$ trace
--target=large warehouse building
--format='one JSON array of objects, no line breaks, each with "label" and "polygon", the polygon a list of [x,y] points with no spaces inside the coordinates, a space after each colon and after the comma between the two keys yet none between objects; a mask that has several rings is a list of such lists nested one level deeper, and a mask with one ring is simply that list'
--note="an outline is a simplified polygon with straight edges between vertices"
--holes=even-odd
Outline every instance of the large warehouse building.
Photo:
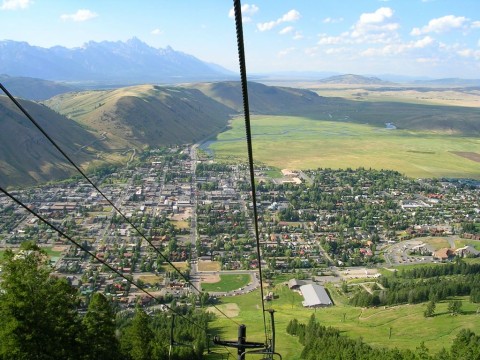
[{"label": "large warehouse building", "polygon": [[302,303],[304,307],[322,307],[329,306],[333,305],[333,304],[329,296],[324,287],[319,285],[313,284],[304,285],[300,286],[300,290],[305,300]]}]

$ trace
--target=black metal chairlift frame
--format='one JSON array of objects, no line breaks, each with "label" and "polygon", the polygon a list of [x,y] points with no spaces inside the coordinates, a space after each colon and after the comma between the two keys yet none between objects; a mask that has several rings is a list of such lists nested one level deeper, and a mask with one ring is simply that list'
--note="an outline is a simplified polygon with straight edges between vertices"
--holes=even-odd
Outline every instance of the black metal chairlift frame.
[{"label": "black metal chairlift frame", "polygon": [[[275,352],[275,337],[274,314],[274,309],[265,310],[270,313],[271,323],[271,327],[272,331],[271,335],[271,339],[267,339],[267,343],[253,342],[246,342],[246,325],[241,324],[238,329],[238,337],[237,341],[223,341],[218,338],[220,337],[214,337],[213,342],[217,345],[223,345],[221,346],[236,348],[237,350],[237,360],[244,360],[247,353],[252,354],[263,354],[267,356],[263,359],[269,360],[273,359],[273,356],[278,356],[281,360],[282,358],[280,354]],[[258,349],[249,351],[248,350],[252,349]]]}]

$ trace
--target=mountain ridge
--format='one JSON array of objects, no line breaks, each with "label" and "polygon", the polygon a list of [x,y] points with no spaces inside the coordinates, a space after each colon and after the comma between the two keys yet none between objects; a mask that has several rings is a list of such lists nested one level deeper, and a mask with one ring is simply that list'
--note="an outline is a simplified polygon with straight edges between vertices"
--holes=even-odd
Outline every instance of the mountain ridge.
[{"label": "mountain ridge", "polygon": [[346,84],[350,85],[350,84],[373,85],[391,85],[395,83],[383,80],[377,77],[371,76],[366,76],[351,74],[344,74],[342,75],[336,75],[325,78],[318,80],[319,83],[324,84]]},{"label": "mountain ridge", "polygon": [[10,40],[0,41],[0,72],[13,76],[40,78],[52,81],[97,81],[122,83],[177,82],[191,80],[197,81],[223,79],[233,74],[217,65],[208,64],[191,55],[175,50],[169,46],[163,49],[151,47],[137,38],[132,38],[125,42],[117,41],[87,42],[82,47],[70,48],[59,46],[48,48],[32,46],[26,42],[18,42]]}]

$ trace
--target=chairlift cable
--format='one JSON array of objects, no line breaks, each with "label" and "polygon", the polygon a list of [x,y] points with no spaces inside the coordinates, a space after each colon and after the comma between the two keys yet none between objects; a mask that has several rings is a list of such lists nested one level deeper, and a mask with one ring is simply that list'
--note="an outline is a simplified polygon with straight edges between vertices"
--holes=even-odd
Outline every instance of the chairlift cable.
[{"label": "chairlift cable", "polygon": [[247,82],[246,67],[242,20],[241,5],[241,0],[234,0],[234,7],[236,30],[238,53],[241,82],[246,134],[247,143],[249,168],[253,207],[253,211],[255,230],[257,256],[260,285],[260,291],[262,306],[262,311],[266,341],[268,340],[265,310],[265,304],[263,286],[260,244],[258,221],[258,217],[256,197],[255,180],[252,144],[250,117]]}]

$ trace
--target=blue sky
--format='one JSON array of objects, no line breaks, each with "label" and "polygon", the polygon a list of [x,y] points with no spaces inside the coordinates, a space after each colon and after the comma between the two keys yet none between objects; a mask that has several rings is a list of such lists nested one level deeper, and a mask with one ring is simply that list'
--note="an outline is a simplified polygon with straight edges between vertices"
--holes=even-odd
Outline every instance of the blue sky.
[{"label": "blue sky", "polygon": [[[418,76],[480,78],[480,0],[253,0],[243,2],[244,31],[248,72],[253,73],[279,71],[328,71],[359,74],[392,74]],[[17,40],[44,47],[59,45],[67,47],[78,47],[89,41],[124,41],[134,36],[156,48],[170,47],[191,54],[205,61],[217,63],[231,70],[238,71],[234,22],[231,15],[232,1],[224,0],[0,0],[0,40]]]}]

